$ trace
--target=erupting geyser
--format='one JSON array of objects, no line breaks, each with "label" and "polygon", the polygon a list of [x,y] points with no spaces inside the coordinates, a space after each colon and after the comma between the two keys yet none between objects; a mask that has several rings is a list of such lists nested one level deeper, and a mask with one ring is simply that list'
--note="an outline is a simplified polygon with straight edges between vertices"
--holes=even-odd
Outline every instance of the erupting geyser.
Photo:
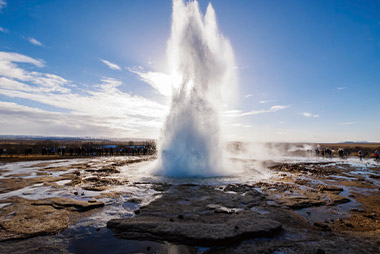
[{"label": "erupting geyser", "polygon": [[173,83],[173,93],[171,109],[164,126],[159,146],[159,160],[158,173],[169,176],[182,177],[192,177],[197,176],[204,177],[221,175],[225,174],[223,165],[224,159],[224,146],[222,142],[219,111],[222,105],[223,90],[234,90],[235,70],[235,63],[232,48],[229,43],[218,31],[215,13],[213,7],[209,4],[205,15],[203,16],[199,9],[198,2],[194,1],[184,3],[183,0],[173,0],[173,10],[171,36],[168,43],[168,57]]}]

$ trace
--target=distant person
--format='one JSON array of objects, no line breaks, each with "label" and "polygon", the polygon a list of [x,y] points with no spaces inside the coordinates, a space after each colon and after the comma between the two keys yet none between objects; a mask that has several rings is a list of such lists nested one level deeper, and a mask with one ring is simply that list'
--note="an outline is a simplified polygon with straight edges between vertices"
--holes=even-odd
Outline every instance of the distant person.
[{"label": "distant person", "polygon": [[338,152],[340,158],[343,158],[344,156],[344,150],[343,149],[339,149]]},{"label": "distant person", "polygon": [[329,157],[331,158],[332,156],[332,150],[331,149],[327,149],[326,151]]},{"label": "distant person", "polygon": [[380,155],[378,150],[376,150],[374,154],[375,161],[379,161],[379,157]]},{"label": "distant person", "polygon": [[316,149],[315,150],[317,158],[318,156],[319,158],[319,152],[320,152],[318,148]]},{"label": "distant person", "polygon": [[360,150],[358,151],[358,155],[360,159],[361,160],[362,160],[364,156],[364,152],[363,154],[362,150]]}]

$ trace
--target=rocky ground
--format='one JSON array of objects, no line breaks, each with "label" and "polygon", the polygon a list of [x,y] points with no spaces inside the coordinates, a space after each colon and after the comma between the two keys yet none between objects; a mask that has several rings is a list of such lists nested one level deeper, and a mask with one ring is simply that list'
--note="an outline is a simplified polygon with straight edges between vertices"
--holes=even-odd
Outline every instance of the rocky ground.
[{"label": "rocky ground", "polygon": [[230,183],[217,179],[207,182],[166,180],[161,178],[136,178],[137,170],[155,157],[125,158],[98,160],[85,159],[60,162],[33,162],[21,164],[5,164],[0,167],[0,253],[187,253],[380,253],[380,165],[372,162],[324,160],[312,162],[265,162],[273,173],[271,178],[257,182],[241,180]]}]

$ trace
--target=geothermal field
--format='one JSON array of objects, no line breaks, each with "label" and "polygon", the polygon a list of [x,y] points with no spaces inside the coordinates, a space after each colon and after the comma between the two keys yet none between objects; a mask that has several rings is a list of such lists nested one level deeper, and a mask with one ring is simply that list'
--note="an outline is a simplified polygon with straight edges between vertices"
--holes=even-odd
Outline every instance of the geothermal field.
[{"label": "geothermal field", "polygon": [[[294,53],[274,72],[268,71],[272,82],[280,84],[276,89],[269,87],[267,92],[253,92],[268,83],[261,80],[267,73],[260,68],[273,58],[264,53],[250,66],[240,66],[232,45],[219,29],[215,11],[210,2],[206,8],[196,1],[173,0],[169,38],[166,47],[166,72],[145,71],[138,60],[136,68],[119,66],[95,54],[107,54],[101,48],[76,59],[70,58],[71,71],[73,79],[95,73],[87,79],[100,78],[101,82],[92,86],[83,81],[76,84],[55,74],[38,72],[38,68],[52,69],[43,60],[16,53],[0,52],[0,114],[1,134],[7,132],[16,136],[1,136],[0,143],[0,253],[214,253],[380,253],[380,143],[363,142],[321,143],[320,139],[345,138],[358,132],[357,140],[362,137],[379,138],[376,113],[365,119],[364,113],[375,107],[379,98],[350,89],[351,78],[345,76],[365,64],[344,70],[344,77],[337,88],[332,88],[330,77],[334,71],[329,66],[327,74],[305,65],[320,61],[319,68],[330,63],[319,47],[329,43],[314,43],[314,39],[303,36],[314,46],[291,74],[284,70],[293,66],[303,47],[294,46],[291,34],[276,28],[279,24],[266,27],[267,34],[259,34],[259,25],[251,26],[239,14],[222,23],[238,36],[240,29],[258,31],[250,47],[254,48],[271,33],[285,34],[281,41]],[[112,47],[122,44],[126,51],[132,43],[125,45],[117,40],[126,40],[118,29],[110,25],[103,15],[83,17],[77,13],[79,7],[66,17],[77,17],[79,29],[56,35],[62,52],[78,45],[78,50],[49,62],[57,61],[57,70],[63,70],[63,60],[102,44],[97,39],[116,40]],[[132,17],[123,14],[118,26],[139,26],[144,22],[136,13],[160,19],[143,1],[120,1]],[[335,98],[330,101],[319,91],[310,92],[304,87],[321,77],[320,83],[327,83]],[[150,52],[145,37],[143,42],[128,34],[143,50],[125,53],[115,50],[119,59],[141,58],[145,50]],[[52,45],[18,34],[19,40],[27,40],[45,56],[56,56]],[[106,65],[113,77],[106,77],[94,63],[92,71],[75,65],[94,58]],[[83,21],[96,23],[99,17],[101,24],[91,26],[90,41],[84,46],[76,38],[81,36]],[[275,59],[281,54],[276,39],[267,42]],[[256,109],[237,109],[229,106],[238,101],[242,105],[249,99]],[[57,8],[42,4],[29,16],[42,19],[38,11],[48,6],[55,17]],[[128,86],[123,83],[126,79],[131,83],[133,73],[146,85]],[[294,78],[288,83],[303,83],[288,93],[284,76]],[[291,28],[303,22],[281,13],[285,25],[291,19]],[[124,9],[116,5],[105,17],[118,16]],[[252,94],[239,94],[238,85],[243,88],[252,83]],[[159,38],[166,33],[149,25],[150,33]],[[360,96],[347,102],[339,97],[347,90],[348,95]],[[90,13],[104,10],[90,5],[80,6]],[[66,18],[47,33],[66,27]],[[162,64],[151,60],[150,55],[145,57],[153,69]],[[344,30],[337,30],[316,37],[328,38]],[[365,78],[352,81],[363,86],[372,81]],[[0,0],[0,19],[7,2]],[[234,9],[223,8],[222,14],[230,16]],[[290,141],[274,142],[277,134]],[[153,133],[158,134],[147,142],[143,136]],[[14,32],[0,27],[0,35]],[[311,31],[323,16],[310,27],[299,31]],[[329,54],[340,53],[342,43],[335,42],[340,47]],[[263,97],[278,91],[278,95],[268,99]],[[361,107],[353,104],[361,100],[367,104]],[[66,37],[74,36],[75,42],[71,45]],[[287,95],[288,103],[276,103]],[[70,136],[95,138],[73,140]],[[248,72],[254,73],[252,80],[247,81]],[[239,83],[238,69],[242,74],[243,83]],[[344,55],[342,62],[354,63]],[[301,82],[296,77],[313,77]],[[32,133],[32,139],[18,136]],[[264,114],[278,115],[268,120]],[[113,139],[97,139],[111,134]],[[349,116],[358,116],[357,120],[347,120]],[[309,139],[318,140],[314,142],[297,142]],[[106,35],[113,28],[115,36]],[[310,112],[304,112],[304,107],[311,107]],[[351,43],[359,43],[367,35]],[[362,90],[373,91],[371,85]],[[292,115],[286,111],[296,107]],[[329,22],[327,28],[339,23]],[[267,10],[283,9],[270,6]],[[343,122],[333,122],[341,116]],[[254,16],[262,19],[266,14]],[[248,117],[257,119],[249,123]]]},{"label": "geothermal field", "polygon": [[375,253],[379,251],[380,207],[380,163],[368,158],[361,160],[356,156],[341,158],[335,155],[331,157],[318,157],[303,146],[290,147],[291,152],[268,150],[268,154],[273,151],[271,158],[254,159],[255,153],[234,151],[229,167],[236,170],[236,174],[214,177],[170,177],[154,174],[157,157],[153,155],[82,158],[54,160],[8,162],[3,158],[0,168],[0,253],[7,253]]}]

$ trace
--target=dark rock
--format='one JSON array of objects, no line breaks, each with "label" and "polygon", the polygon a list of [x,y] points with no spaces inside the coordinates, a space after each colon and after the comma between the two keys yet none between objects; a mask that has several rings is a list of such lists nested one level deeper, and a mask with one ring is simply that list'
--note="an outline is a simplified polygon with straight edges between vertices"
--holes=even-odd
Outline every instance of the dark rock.
[{"label": "dark rock", "polygon": [[102,168],[97,170],[97,173],[101,173],[110,174],[120,173],[120,171],[115,167],[104,167]]},{"label": "dark rock", "polygon": [[171,186],[171,184],[163,183],[156,183],[152,185],[152,188],[156,191],[162,192],[165,191],[169,190],[169,189]]},{"label": "dark rock", "polygon": [[377,215],[376,213],[372,213],[368,214],[364,214],[363,216],[367,218],[374,219],[376,219]]},{"label": "dark rock", "polygon": [[352,228],[355,227],[350,223],[345,223],[345,226]]},{"label": "dark rock", "polygon": [[224,189],[225,192],[230,191],[241,193],[243,193],[247,191],[249,191],[253,189],[254,192],[255,190],[251,187],[253,186],[238,184],[228,184]]},{"label": "dark rock", "polygon": [[349,210],[352,212],[357,212],[362,213],[365,211],[362,209],[353,208]]},{"label": "dark rock", "polygon": [[380,175],[378,175],[370,174],[369,177],[375,179],[380,179]]},{"label": "dark rock", "polygon": [[330,227],[327,225],[322,223],[316,222],[312,224],[317,227],[322,229],[323,230],[327,231],[331,231]]},{"label": "dark rock", "polygon": [[334,192],[338,192],[338,193],[343,191],[344,189],[340,187],[332,186],[321,185],[319,188],[319,191],[325,191]]},{"label": "dark rock", "polygon": [[[164,222],[159,218],[148,217],[150,218],[135,217],[127,219],[115,219],[108,222],[107,227],[112,228],[118,237],[130,239],[145,239],[178,242],[182,244],[198,245],[209,246],[217,244],[225,244],[255,237],[271,237],[279,233],[281,229],[281,224],[272,220],[264,218],[259,218],[254,213],[239,218],[233,218],[224,222],[217,223],[191,222],[187,223],[175,222],[169,224]],[[237,225],[238,230],[234,230]]]},{"label": "dark rock", "polygon": [[107,187],[103,186],[86,186],[82,187],[84,190],[93,191],[103,191],[107,189]]},{"label": "dark rock", "polygon": [[41,200],[37,200],[32,202],[32,205],[37,206],[51,206],[57,209],[64,209],[62,208],[78,211],[85,211],[90,210],[96,208],[103,207],[104,203],[94,200],[89,200],[89,202],[82,201],[56,197],[57,198],[50,198]]},{"label": "dark rock", "polygon": [[138,204],[140,204],[142,201],[142,199],[136,198],[131,198],[126,201],[128,202]]},{"label": "dark rock", "polygon": [[332,194],[328,196],[328,197],[330,201],[328,205],[333,205],[342,204],[350,202],[350,199],[347,198],[339,195]]},{"label": "dark rock", "polygon": [[[107,223],[107,227],[112,229],[116,236],[121,238],[142,240],[165,241],[174,242],[187,245],[210,246],[218,244],[225,245],[231,243],[237,243],[245,239],[250,239],[256,237],[272,237],[276,235],[281,231],[282,225],[281,223],[267,217],[267,215],[261,215],[248,209],[240,209],[238,215],[235,211],[231,214],[223,213],[216,213],[213,211],[223,206],[214,204],[223,204],[224,207],[240,207],[242,204],[242,196],[219,191],[212,186],[201,186],[179,185],[177,186],[171,186],[170,191],[162,193],[162,197],[153,201],[144,209],[144,213],[131,217],[123,219],[115,219],[111,220]],[[250,196],[250,202],[263,202],[260,197]],[[184,200],[188,201],[187,206],[180,203]],[[172,218],[177,214],[178,220]],[[228,210],[234,211],[237,209],[233,208]]]},{"label": "dark rock", "polygon": [[293,197],[289,197],[282,202],[282,204],[292,209],[300,209],[310,207],[314,207],[321,206],[326,204],[326,201],[321,198],[320,196],[314,195],[308,195],[310,196]]}]

